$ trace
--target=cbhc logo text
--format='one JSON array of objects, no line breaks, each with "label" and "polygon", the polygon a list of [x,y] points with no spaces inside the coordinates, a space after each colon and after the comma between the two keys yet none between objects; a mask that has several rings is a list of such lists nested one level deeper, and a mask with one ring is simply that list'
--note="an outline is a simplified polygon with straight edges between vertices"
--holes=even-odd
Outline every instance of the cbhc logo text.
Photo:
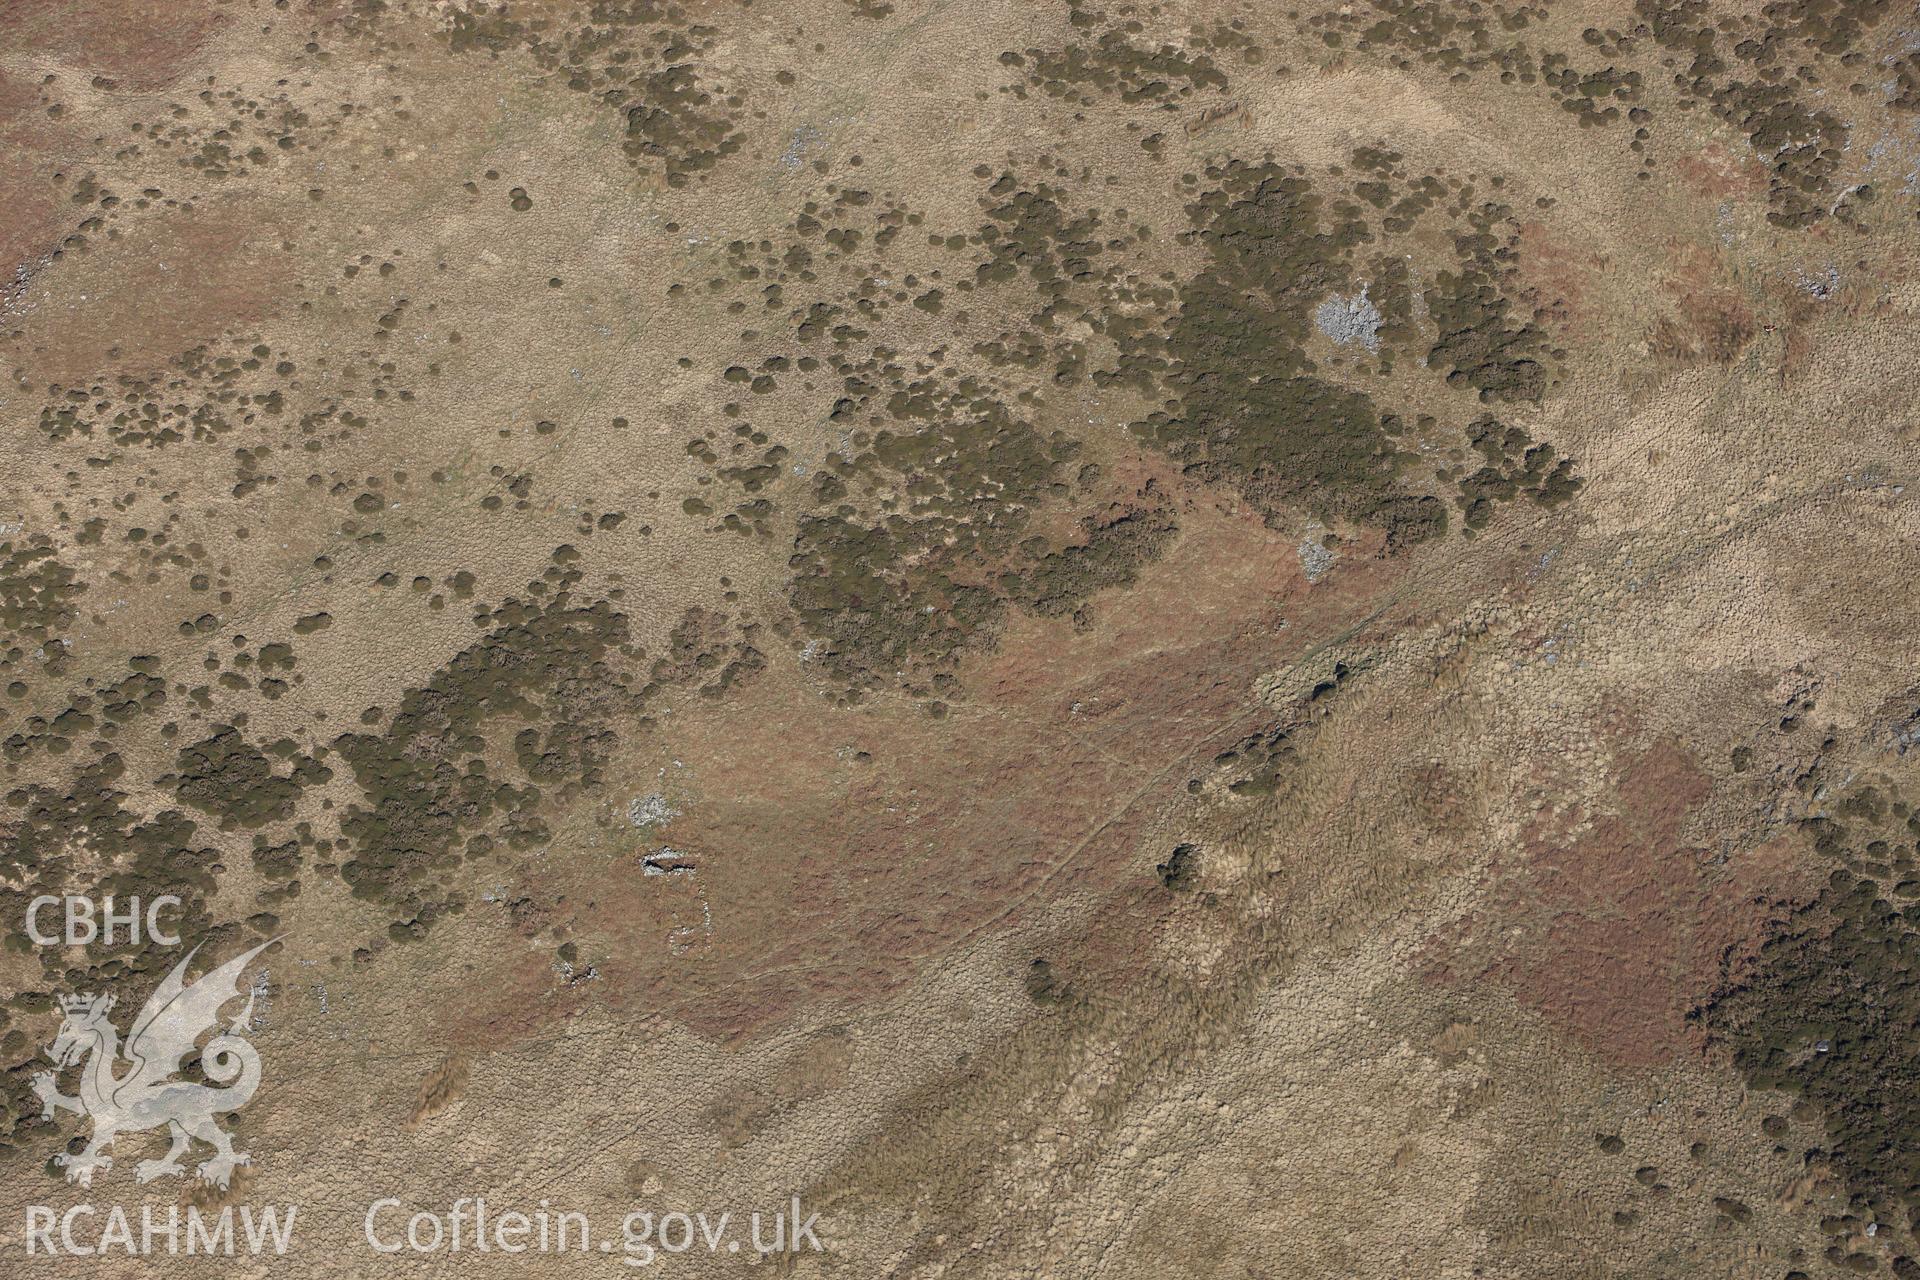
[{"label": "cbhc logo text", "polygon": [[[181,905],[180,897],[168,894],[150,899],[143,914],[138,895],[128,898],[124,910],[116,910],[114,896],[108,895],[97,904],[93,898],[82,895],[40,895],[30,901],[26,915],[26,933],[39,946],[66,945],[70,946],[87,945],[96,941],[112,946],[116,940],[116,930],[121,930],[120,940],[136,945],[142,942],[142,925],[147,940],[162,946],[178,946],[180,937],[163,931],[159,918],[162,908]],[[40,921],[43,911],[56,906],[61,908],[64,930],[56,935],[43,932]]]}]

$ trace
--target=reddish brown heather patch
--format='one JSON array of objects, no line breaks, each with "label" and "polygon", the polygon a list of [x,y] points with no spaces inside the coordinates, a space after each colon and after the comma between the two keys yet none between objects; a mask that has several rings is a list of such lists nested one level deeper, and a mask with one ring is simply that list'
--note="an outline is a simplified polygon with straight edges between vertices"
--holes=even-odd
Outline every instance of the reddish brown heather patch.
[{"label": "reddish brown heather patch", "polygon": [[32,123],[24,117],[36,104],[36,95],[30,82],[18,75],[10,75],[0,68],[0,126],[10,130],[23,124]]},{"label": "reddish brown heather patch", "polygon": [[1758,324],[1743,292],[1726,282],[1727,275],[1717,254],[1697,244],[1676,242],[1669,246],[1669,273],[1662,283],[1662,290],[1670,296],[1681,317],[1679,322],[1664,317],[1656,323],[1648,341],[1656,354],[1689,361],[1702,359],[1721,364],[1731,364],[1758,332]]},{"label": "reddish brown heather patch", "polygon": [[[1401,565],[1357,556],[1314,587],[1304,583],[1293,541],[1173,480],[1182,533],[1132,588],[1098,595],[1087,631],[1064,620],[1017,619],[996,650],[961,673],[968,694],[944,721],[901,699],[838,714],[784,670],[767,673],[714,710],[669,721],[673,757],[699,763],[693,781],[704,797],[653,839],[690,855],[694,874],[642,875],[641,846],[573,897],[582,953],[611,952],[600,995],[631,1012],[662,1010],[719,1039],[748,1033],[822,1001],[870,1001],[913,979],[919,966],[1026,912],[1071,898],[1083,906],[1115,901],[1142,922],[1167,909],[1166,895],[1140,894],[1162,849],[1144,847],[1151,819],[1184,788],[1196,750],[1206,756],[1272,719],[1251,697],[1255,679],[1364,617],[1397,579]],[[670,955],[670,935],[686,953]]]},{"label": "reddish brown heather patch", "polygon": [[485,994],[485,999],[461,1000],[437,1006],[430,1015],[438,1025],[424,1042],[454,1048],[491,1047],[531,1038],[562,1023],[579,1005],[579,998],[556,1000],[556,987],[561,987],[550,950],[544,954],[534,950],[517,948],[491,952],[480,960],[472,988]]},{"label": "reddish brown heather patch", "polygon": [[9,0],[0,3],[0,49],[66,65],[72,73],[102,76],[130,89],[152,89],[169,83],[178,78],[194,55],[227,20],[209,0]]},{"label": "reddish brown heather patch", "polygon": [[1711,142],[1697,153],[1679,155],[1672,163],[1688,186],[1701,195],[1715,197],[1747,197],[1764,193],[1768,188],[1768,172],[1756,156],[1734,156],[1719,142]]},{"label": "reddish brown heather patch", "polygon": [[[586,1006],[592,996],[593,978],[583,974],[584,964],[571,975],[558,964],[558,942],[550,928],[559,919],[571,918],[567,904],[552,887],[551,863],[542,862],[522,881],[515,899],[505,906],[513,925],[503,941],[482,953],[467,956],[473,970],[464,983],[473,996],[435,1004],[427,1016],[433,1027],[425,1042],[457,1049],[482,1048],[489,1051],[502,1044],[526,1040],[551,1031]],[[502,907],[474,905],[476,911],[499,911]]]},{"label": "reddish brown heather patch", "polygon": [[[54,249],[71,227],[61,225],[61,210],[50,181],[51,166],[39,158],[58,149],[58,138],[45,121],[31,84],[0,71],[0,190],[7,194],[0,206],[0,319],[4,319],[4,301],[18,290],[22,270],[31,274],[37,263]],[[77,224],[83,214],[75,214],[71,221]]]},{"label": "reddish brown heather patch", "polygon": [[1788,843],[1780,840],[1734,857],[1723,865],[1707,850],[1681,847],[1680,832],[1689,811],[1708,796],[1711,781],[1689,754],[1673,741],[1661,741],[1629,763],[1615,789],[1614,811],[1597,818],[1584,836],[1566,844],[1542,829],[1530,840],[1527,860],[1496,890],[1491,916],[1480,921],[1482,937],[1493,927],[1525,930],[1486,971],[1577,1043],[1620,1066],[1647,1066],[1671,1061],[1689,1042],[1686,1014],[1700,994],[1720,980],[1721,966],[1755,946],[1776,901],[1801,889]]},{"label": "reddish brown heather patch", "polygon": [[1571,244],[1536,220],[1521,225],[1519,257],[1528,302],[1542,313],[1542,320],[1563,336],[1597,337],[1591,330],[1589,299],[1599,278],[1610,269],[1611,260],[1580,245]]},{"label": "reddish brown heather patch", "polygon": [[6,209],[0,213],[0,323],[21,307],[24,298],[62,234],[57,207],[51,199],[33,197],[31,176],[23,166],[7,159],[0,159],[0,189],[10,193]]},{"label": "reddish brown heather patch", "polygon": [[272,209],[241,201],[224,201],[149,221],[129,223],[123,238],[71,257],[42,274],[48,289],[29,288],[28,295],[36,307],[32,334],[39,373],[54,382],[83,383],[111,363],[129,374],[151,371],[194,345],[258,326],[290,292],[291,271]]}]

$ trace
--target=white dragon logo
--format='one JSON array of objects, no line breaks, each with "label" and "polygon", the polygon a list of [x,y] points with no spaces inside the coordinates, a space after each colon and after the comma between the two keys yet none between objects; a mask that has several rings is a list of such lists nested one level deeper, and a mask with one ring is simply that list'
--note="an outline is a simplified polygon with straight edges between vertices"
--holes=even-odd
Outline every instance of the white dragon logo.
[{"label": "white dragon logo", "polygon": [[[216,1030],[221,1008],[239,995],[238,982],[248,963],[279,939],[273,939],[218,967],[188,987],[182,979],[198,945],[159,984],[133,1023],[124,1050],[108,1016],[116,1001],[110,995],[61,997],[65,1018],[47,1056],[63,1069],[91,1056],[82,1073],[77,1098],[59,1093],[54,1071],[37,1072],[31,1084],[43,1102],[42,1119],[51,1119],[58,1108],[86,1115],[94,1122],[90,1140],[83,1151],[55,1156],[70,1182],[90,1187],[94,1171],[111,1168],[112,1158],[104,1153],[120,1134],[167,1126],[173,1143],[163,1159],[141,1161],[135,1169],[138,1183],[185,1173],[181,1160],[194,1138],[215,1148],[214,1155],[196,1168],[199,1179],[225,1189],[236,1167],[250,1162],[213,1117],[238,1110],[252,1098],[262,1074],[259,1053],[242,1037],[251,1020],[254,998],[250,991],[245,1010],[221,1031]],[[207,1079],[224,1088],[171,1079],[196,1055]],[[199,1049],[195,1042],[210,1028],[218,1032]],[[123,1057],[130,1069],[116,1076]]]}]

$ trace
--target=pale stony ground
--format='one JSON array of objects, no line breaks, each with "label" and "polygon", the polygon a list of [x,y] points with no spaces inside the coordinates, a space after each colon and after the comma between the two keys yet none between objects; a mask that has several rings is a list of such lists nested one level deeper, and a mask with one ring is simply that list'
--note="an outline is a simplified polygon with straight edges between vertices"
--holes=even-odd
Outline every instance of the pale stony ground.
[{"label": "pale stony ground", "polygon": [[[5,293],[4,518],[50,531],[78,493],[189,489],[174,542],[203,541],[228,568],[232,627],[270,638],[322,608],[334,625],[299,642],[313,689],[247,710],[261,740],[397,703],[475,636],[468,609],[363,586],[392,563],[434,580],[472,569],[492,600],[538,576],[581,512],[625,511],[619,530],[584,543],[654,654],[691,605],[772,619],[783,606],[791,525],[770,541],[714,533],[680,505],[700,481],[685,442],[743,393],[714,375],[752,354],[722,296],[669,305],[667,286],[728,271],[727,245],[782,232],[817,154],[947,226],[977,223],[975,167],[1046,155],[1115,176],[1097,195],[1161,229],[1158,268],[1189,274],[1178,172],[1265,150],[1320,170],[1379,138],[1432,165],[1510,175],[1517,208],[1552,193],[1519,273],[1570,304],[1562,385],[1502,414],[1577,460],[1584,487],[1567,507],[1512,506],[1471,542],[1455,536],[1391,560],[1306,512],[1267,525],[1229,492],[1180,489],[1181,540],[1082,626],[1025,617],[961,666],[951,740],[898,691],[838,711],[802,644],[767,640],[768,672],[728,701],[681,700],[613,748],[606,793],[572,804],[523,864],[463,870],[470,909],[364,964],[349,957],[388,917],[318,877],[293,905],[259,1044],[267,1081],[235,1129],[255,1160],[226,1200],[300,1204],[299,1249],[270,1269],[308,1276],[610,1274],[609,1256],[371,1258],[359,1233],[374,1198],[442,1210],[462,1195],[524,1210],[544,1199],[613,1225],[628,1208],[818,1208],[827,1251],[776,1265],[812,1276],[1781,1276],[1827,1246],[1818,1221],[1839,1192],[1773,1151],[1757,1096],[1685,1017],[1758,931],[1749,900],[1806,897],[1822,871],[1792,841],[1813,801],[1789,785],[1817,754],[1839,775],[1908,780],[1887,728],[1915,685],[1914,317],[1910,196],[1881,201],[1870,236],[1776,233],[1750,193],[1731,209],[1664,173],[1652,191],[1544,105],[1431,74],[1390,76],[1314,49],[1259,12],[1295,70],[1229,90],[1238,124],[1170,131],[1171,163],[1149,167],[1122,111],[1001,93],[1000,51],[1074,38],[1058,15],[1023,5],[906,4],[883,22],[822,1],[794,11],[687,5],[720,32],[705,63],[749,90],[744,150],[689,190],[635,176],[608,115],[509,57],[454,56],[429,38],[449,5],[393,21],[416,40],[379,54],[331,36],[332,61],[302,65],[301,104],[362,103],[318,151],[28,277]],[[275,487],[229,502],[227,471],[156,450],[70,483],[36,426],[44,386],[92,381],[227,334],[299,353],[312,395],[394,365],[380,428],[320,457],[321,470],[409,475],[374,546],[348,536],[290,448]],[[28,182],[11,212],[40,243],[47,167],[83,162],[126,191],[177,181],[173,159],[116,158],[100,137],[217,77],[264,90],[335,7],[213,6],[225,24],[170,57],[171,78],[131,103],[86,84],[91,50],[47,40],[0,56]],[[89,590],[74,661],[102,675],[140,651],[194,682],[206,641],[172,629],[201,606],[177,578],[110,584],[124,547],[68,547]],[[1728,364],[1663,362],[1647,343],[1700,253],[1766,325]],[[1249,725],[1295,724],[1300,760],[1273,795],[1235,796],[1209,761]],[[1124,469],[1145,397],[1078,388],[1035,408],[1083,432],[1103,464]],[[25,1205],[79,1202],[34,1151],[0,1166],[0,1251],[19,1249]],[[815,468],[844,432],[803,395],[750,406],[799,464]],[[883,324],[903,352],[985,340],[1003,320],[984,301],[970,325],[902,308]],[[267,1274],[262,1262],[34,1259],[46,1276]],[[1325,303],[1324,338],[1370,349],[1380,316],[1363,291]],[[1214,662],[1211,643],[1235,656],[1189,714],[1158,714],[1153,693]],[[245,835],[213,832],[238,915],[251,909]],[[1181,841],[1200,849],[1197,891],[1163,894],[1153,871]],[[1776,732],[1787,699],[1818,690],[1812,741]],[[138,1204],[130,1150],[90,1198]],[[480,517],[477,503],[531,473],[530,507]],[[731,1275],[746,1262],[694,1253],[661,1264],[685,1275]],[[396,294],[416,301],[375,358],[371,326]],[[1036,1001],[1028,966],[1049,956],[1071,997]],[[57,71],[68,113],[49,120],[33,87]],[[0,987],[26,989],[39,967],[9,952]],[[1152,29],[1197,27],[1209,6],[1175,5]],[[1028,825],[1050,809],[1075,814],[1074,840]],[[1703,118],[1687,147],[1747,145]],[[554,963],[555,924],[583,943],[578,967]],[[666,847],[692,869],[651,875],[642,855]],[[1406,367],[1379,382],[1398,396],[1430,375]],[[1567,939],[1577,916],[1608,943],[1596,952]],[[174,747],[125,748],[157,774]],[[1753,1206],[1736,1227],[1714,1197]]]}]

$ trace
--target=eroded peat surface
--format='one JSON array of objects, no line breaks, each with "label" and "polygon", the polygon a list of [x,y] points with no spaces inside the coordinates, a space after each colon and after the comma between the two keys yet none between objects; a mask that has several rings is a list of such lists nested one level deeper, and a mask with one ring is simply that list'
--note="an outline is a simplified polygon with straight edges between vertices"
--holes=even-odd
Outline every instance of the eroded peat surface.
[{"label": "eroded peat surface", "polygon": [[246,1253],[293,1275],[731,1273],[758,1265],[820,1277],[1920,1277],[1920,652],[1916,652],[1920,15],[1884,0],[1361,0],[1357,3],[825,0],[62,0],[0,6],[0,1243],[30,1275],[215,1275]]}]

